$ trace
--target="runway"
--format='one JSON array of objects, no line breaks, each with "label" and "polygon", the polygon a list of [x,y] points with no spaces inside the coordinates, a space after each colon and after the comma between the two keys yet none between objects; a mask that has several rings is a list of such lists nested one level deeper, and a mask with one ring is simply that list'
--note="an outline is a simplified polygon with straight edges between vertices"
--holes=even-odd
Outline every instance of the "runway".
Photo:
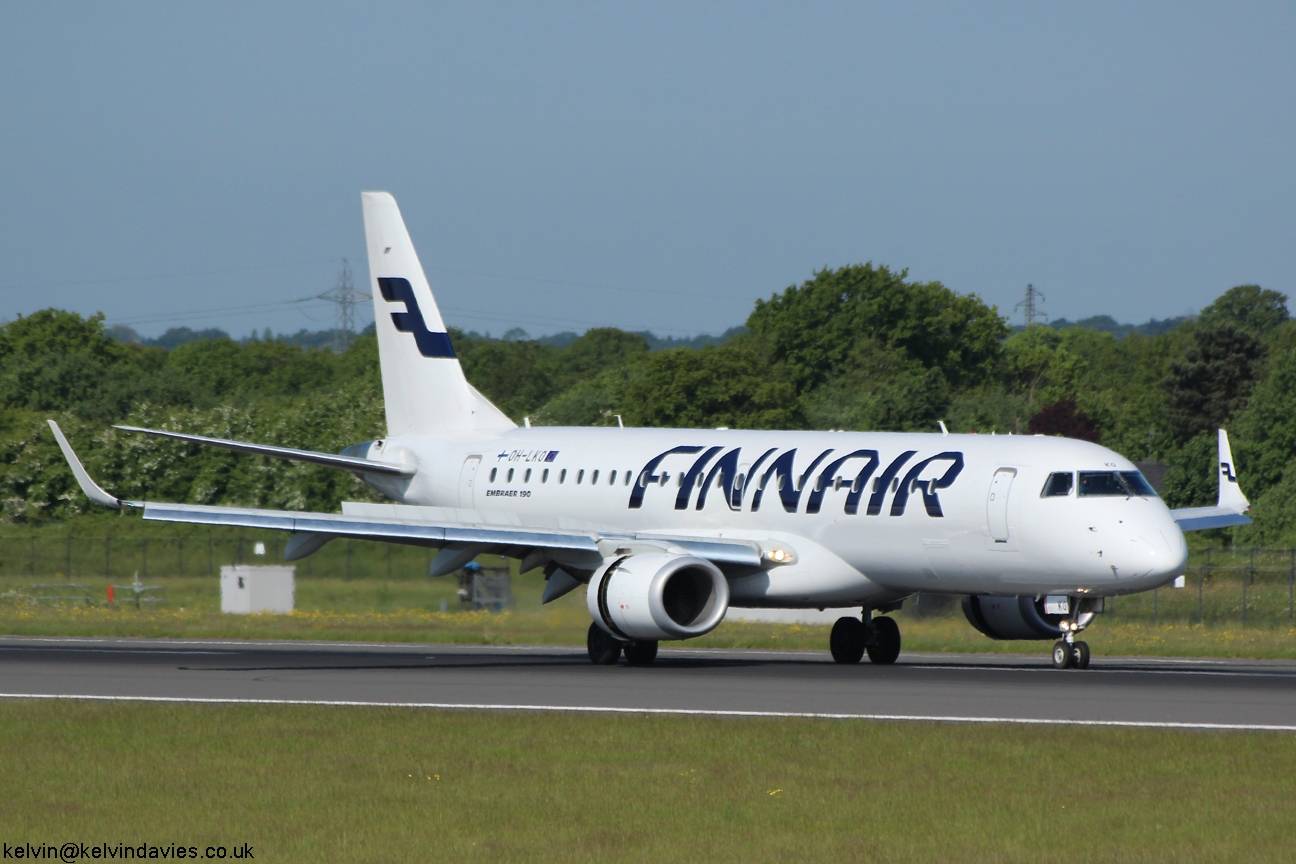
[{"label": "runway", "polygon": [[58,697],[184,701],[244,701],[403,705],[454,708],[862,717],[963,722],[1007,722],[1296,730],[1296,662],[1094,657],[1089,671],[1056,671],[1049,662],[1044,645],[1037,656],[905,653],[894,666],[839,666],[824,652],[665,648],[651,667],[591,666],[583,648],[548,646],[488,646],[0,637],[0,697]]}]

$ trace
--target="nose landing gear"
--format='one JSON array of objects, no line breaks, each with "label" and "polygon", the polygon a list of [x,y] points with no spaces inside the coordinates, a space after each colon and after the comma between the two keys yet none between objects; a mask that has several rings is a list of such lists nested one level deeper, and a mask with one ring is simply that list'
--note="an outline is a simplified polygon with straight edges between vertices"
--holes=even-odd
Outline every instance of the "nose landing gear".
[{"label": "nose landing gear", "polygon": [[1075,611],[1068,619],[1061,621],[1058,625],[1063,632],[1063,638],[1053,645],[1052,658],[1054,667],[1058,669],[1088,669],[1090,661],[1090,649],[1086,642],[1076,640],[1076,634],[1086,629],[1103,607],[1103,598],[1084,598],[1074,602]]},{"label": "nose landing gear", "polygon": [[1058,669],[1074,668],[1079,669],[1088,669],[1090,657],[1090,649],[1086,642],[1080,641],[1069,642],[1065,639],[1059,641],[1053,646],[1052,657],[1054,667]]}]

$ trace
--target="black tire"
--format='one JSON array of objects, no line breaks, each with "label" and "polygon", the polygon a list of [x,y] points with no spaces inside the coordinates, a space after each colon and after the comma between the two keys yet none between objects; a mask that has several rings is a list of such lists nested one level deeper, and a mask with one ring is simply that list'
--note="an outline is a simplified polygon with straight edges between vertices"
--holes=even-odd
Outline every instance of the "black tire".
[{"label": "black tire", "polygon": [[1057,669],[1066,669],[1071,667],[1075,661],[1075,654],[1071,645],[1064,640],[1060,640],[1053,646],[1052,653],[1053,666]]},{"label": "black tire", "polygon": [[830,635],[830,652],[835,662],[842,664],[854,664],[859,663],[865,652],[866,631],[861,618],[843,617],[835,622]]},{"label": "black tire", "polygon": [[617,663],[622,651],[622,643],[604,631],[597,624],[591,623],[587,638],[587,647],[591,662],[596,665],[613,665]]},{"label": "black tire", "polygon": [[871,663],[879,665],[889,665],[895,663],[901,653],[901,634],[898,626],[894,620],[888,617],[876,617],[871,620],[874,632],[873,638],[867,647],[867,652]]},{"label": "black tire", "polygon": [[1073,651],[1073,664],[1074,668],[1081,670],[1089,668],[1090,659],[1090,649],[1086,642],[1078,641],[1073,643],[1072,647]]},{"label": "black tire", "polygon": [[628,664],[635,666],[648,665],[654,662],[658,652],[658,641],[636,641],[624,645],[623,651]]}]

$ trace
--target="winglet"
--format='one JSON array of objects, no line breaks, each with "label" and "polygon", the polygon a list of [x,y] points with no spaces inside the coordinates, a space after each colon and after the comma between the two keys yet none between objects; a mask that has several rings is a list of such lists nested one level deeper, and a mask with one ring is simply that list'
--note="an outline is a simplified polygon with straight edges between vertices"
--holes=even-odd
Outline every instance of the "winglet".
[{"label": "winglet", "polygon": [[138,506],[132,502],[122,500],[111,495],[97,485],[87,472],[59,427],[51,418],[48,422],[59,445],[75,477],[84,493],[96,504],[116,509]]},{"label": "winglet", "polygon": [[1250,505],[1238,482],[1236,468],[1231,452],[1227,432],[1222,429],[1218,429],[1218,474],[1219,480],[1218,507],[1240,513],[1248,510]]}]

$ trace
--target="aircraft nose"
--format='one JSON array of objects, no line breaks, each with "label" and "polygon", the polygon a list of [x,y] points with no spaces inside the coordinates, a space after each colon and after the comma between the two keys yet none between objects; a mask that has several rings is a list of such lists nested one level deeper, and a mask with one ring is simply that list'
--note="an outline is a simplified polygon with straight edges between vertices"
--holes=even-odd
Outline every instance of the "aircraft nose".
[{"label": "aircraft nose", "polygon": [[1181,530],[1167,511],[1153,519],[1139,520],[1139,524],[1131,526],[1131,546],[1134,552],[1130,563],[1132,571],[1154,581],[1163,581],[1182,573],[1188,558],[1187,545]]}]

